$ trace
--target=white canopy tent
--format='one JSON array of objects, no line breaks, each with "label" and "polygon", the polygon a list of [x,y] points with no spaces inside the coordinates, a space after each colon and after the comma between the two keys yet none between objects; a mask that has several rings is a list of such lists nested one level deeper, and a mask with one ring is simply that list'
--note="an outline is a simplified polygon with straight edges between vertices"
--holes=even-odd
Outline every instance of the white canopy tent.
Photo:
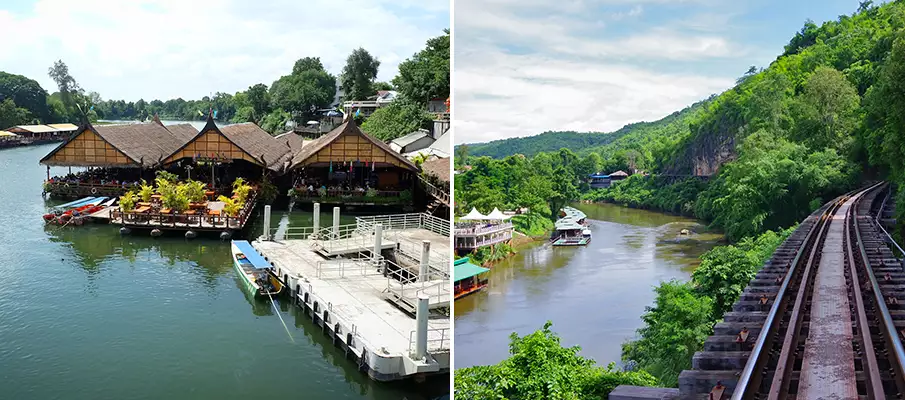
[{"label": "white canopy tent", "polygon": [[481,214],[477,209],[473,207],[473,208],[468,214],[458,219],[463,220],[487,220],[488,216]]},{"label": "white canopy tent", "polygon": [[494,209],[491,213],[486,216],[486,219],[491,220],[505,220],[511,218],[511,216],[506,215],[501,212],[498,208],[494,208]]}]

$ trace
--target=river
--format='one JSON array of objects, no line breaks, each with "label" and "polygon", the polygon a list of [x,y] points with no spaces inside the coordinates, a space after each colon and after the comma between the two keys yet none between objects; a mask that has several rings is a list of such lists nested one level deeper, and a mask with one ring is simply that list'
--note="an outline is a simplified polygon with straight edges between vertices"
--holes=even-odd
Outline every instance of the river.
[{"label": "river", "polygon": [[[150,399],[172,398],[237,399],[261,398],[350,399],[428,399],[448,392],[449,380],[431,379],[424,383],[375,383],[357,369],[296,307],[280,301],[277,312],[268,301],[247,299],[231,266],[228,243],[212,240],[172,238],[153,239],[141,234],[121,237],[114,225],[89,225],[78,227],[45,226],[41,218],[47,205],[41,196],[45,168],[37,162],[56,145],[0,149],[0,339],[0,397],[11,399],[88,399],[111,398]],[[310,219],[310,212],[292,212],[288,221],[302,224]],[[286,320],[292,339],[287,334],[276,312]],[[56,168],[51,174],[65,174],[65,168]],[[330,222],[329,209],[320,219]]]},{"label": "river", "polygon": [[[564,346],[580,345],[584,356],[594,359],[601,365],[620,360],[622,342],[635,336],[635,330],[642,326],[641,315],[654,299],[653,288],[662,281],[673,279],[687,280],[699,261],[699,256],[722,241],[722,235],[707,231],[706,227],[691,219],[608,204],[575,205],[588,215],[593,240],[587,247],[553,247],[545,242],[535,243],[519,248],[516,255],[493,266],[489,276],[489,288],[455,302],[455,368],[496,363],[508,357],[509,335],[513,332],[524,335],[541,328],[548,319],[553,322],[552,330],[560,335]],[[678,233],[685,227],[694,233],[685,237]]]}]

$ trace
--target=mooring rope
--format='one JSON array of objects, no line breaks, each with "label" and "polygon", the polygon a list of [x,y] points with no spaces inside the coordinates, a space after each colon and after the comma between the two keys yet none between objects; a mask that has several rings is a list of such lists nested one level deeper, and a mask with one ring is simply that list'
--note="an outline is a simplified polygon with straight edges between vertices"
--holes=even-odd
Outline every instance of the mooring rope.
[{"label": "mooring rope", "polygon": [[267,291],[267,294],[276,313],[283,325],[286,332],[293,344],[295,343],[293,338],[288,328],[288,327],[282,317],[280,311],[277,307],[269,291]]}]

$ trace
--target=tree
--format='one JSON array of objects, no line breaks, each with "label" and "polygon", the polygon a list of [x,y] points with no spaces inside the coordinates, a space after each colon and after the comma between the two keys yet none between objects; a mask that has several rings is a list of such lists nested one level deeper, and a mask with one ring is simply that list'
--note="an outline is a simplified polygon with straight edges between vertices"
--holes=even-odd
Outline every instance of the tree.
[{"label": "tree", "polygon": [[27,124],[29,121],[29,113],[26,109],[17,107],[11,98],[7,98],[7,99],[0,101],[0,131],[10,127],[23,124]]},{"label": "tree", "polygon": [[52,122],[49,120],[50,114],[47,105],[47,92],[35,81],[24,76],[11,74],[0,71],[0,103],[6,99],[10,99],[19,107],[28,110],[31,115],[46,123]]},{"label": "tree", "polygon": [[249,87],[245,93],[249,102],[253,112],[252,117],[255,121],[259,120],[270,111],[270,106],[271,100],[267,85],[266,85],[260,83]]},{"label": "tree", "polygon": [[399,65],[399,74],[393,79],[393,83],[403,96],[410,98],[420,104],[425,104],[433,98],[448,98],[450,93],[450,39],[449,30],[444,30],[445,34],[428,40],[424,49]]},{"label": "tree", "polygon": [[431,121],[431,116],[420,106],[404,99],[398,99],[384,107],[378,109],[365,120],[361,127],[362,130],[384,141],[388,141],[405,135],[427,126]]},{"label": "tree", "polygon": [[380,62],[363,48],[358,48],[351,53],[347,59],[346,64],[342,71],[341,80],[342,87],[346,94],[346,98],[352,100],[364,100],[375,93],[373,85],[376,78]]},{"label": "tree", "polygon": [[[314,114],[317,109],[327,107],[332,103],[336,89],[336,79],[325,70],[317,58],[308,57],[298,60],[295,64],[292,74],[280,78],[271,85],[270,94],[272,106],[289,112],[295,121],[302,122],[309,120]],[[255,99],[249,101],[256,102],[263,100],[258,97],[261,88],[255,88]],[[257,103],[260,108],[263,104]]]},{"label": "tree", "polygon": [[563,347],[560,338],[550,330],[552,323],[548,321],[541,329],[520,338],[515,332],[510,337],[510,357],[495,365],[464,368],[456,371],[454,387],[457,399],[471,400],[486,399],[538,400],[555,399],[581,400],[604,399],[618,385],[654,386],[657,381],[647,372],[625,372],[617,370],[614,363],[604,367],[597,366],[594,360],[579,356],[580,347]]},{"label": "tree", "polygon": [[84,91],[69,73],[67,65],[62,60],[58,60],[48,69],[48,74],[56,83],[58,87],[61,102],[65,109],[69,122],[82,122],[85,120],[90,120],[89,111],[91,111],[91,105],[89,99],[84,95]]},{"label": "tree", "polygon": [[392,84],[387,82],[375,82],[373,85],[372,89],[376,92],[383,90],[395,90]]},{"label": "tree", "polygon": [[697,296],[692,283],[674,280],[661,283],[655,290],[656,296],[654,306],[647,308],[642,318],[646,326],[637,330],[639,339],[623,343],[623,361],[634,361],[640,369],[649,372],[657,378],[662,386],[673,387],[677,385],[678,374],[683,370],[690,369],[694,353],[702,348],[705,340],[712,331],[711,326],[712,300],[706,296]]},{"label": "tree", "polygon": [[818,150],[827,147],[833,147],[839,150],[848,149],[852,139],[851,135],[860,121],[858,110],[860,106],[860,98],[855,87],[840,71],[826,67],[819,67],[806,81],[801,95],[796,98],[794,109],[797,115],[796,126],[796,139],[806,143],[813,149]]},{"label": "tree", "polygon": [[462,166],[467,165],[467,160],[469,153],[469,149],[467,144],[462,144],[455,147],[455,153],[454,162],[457,167],[461,167]]}]

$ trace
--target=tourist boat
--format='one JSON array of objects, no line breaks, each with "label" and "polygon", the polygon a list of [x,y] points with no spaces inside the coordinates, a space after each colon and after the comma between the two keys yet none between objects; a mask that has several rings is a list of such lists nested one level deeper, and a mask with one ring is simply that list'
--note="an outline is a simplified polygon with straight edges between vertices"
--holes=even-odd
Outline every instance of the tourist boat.
[{"label": "tourist boat", "polygon": [[584,213],[571,207],[564,207],[562,211],[564,216],[555,222],[555,229],[551,236],[551,241],[554,246],[574,246],[587,245],[591,239],[591,233]]},{"label": "tourist boat", "polygon": [[454,299],[459,299],[468,295],[479,291],[483,289],[487,286],[487,278],[481,278],[481,274],[489,271],[489,269],[478,266],[470,262],[468,257],[455,260],[454,265]]},{"label": "tourist boat", "polygon": [[283,289],[284,285],[274,273],[273,266],[262,257],[251,245],[248,241],[238,240],[232,240],[231,247],[234,268],[242,281],[243,285],[247,291],[255,296],[271,296],[279,294]]},{"label": "tourist boat", "polygon": [[105,197],[96,197],[80,203],[75,207],[62,212],[58,211],[46,214],[43,217],[46,222],[62,225],[71,225],[69,224],[79,225],[83,224],[85,219],[92,214],[101,210],[105,207],[104,202],[109,198]]}]

